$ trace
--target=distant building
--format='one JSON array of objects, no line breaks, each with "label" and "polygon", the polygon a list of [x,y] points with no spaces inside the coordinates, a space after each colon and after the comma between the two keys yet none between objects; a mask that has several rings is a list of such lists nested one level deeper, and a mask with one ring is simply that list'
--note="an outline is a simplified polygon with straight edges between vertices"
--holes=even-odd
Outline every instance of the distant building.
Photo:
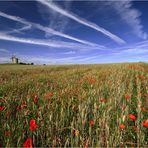
[{"label": "distant building", "polygon": [[14,56],[13,55],[11,59],[13,64],[18,64],[18,58],[17,58]]}]

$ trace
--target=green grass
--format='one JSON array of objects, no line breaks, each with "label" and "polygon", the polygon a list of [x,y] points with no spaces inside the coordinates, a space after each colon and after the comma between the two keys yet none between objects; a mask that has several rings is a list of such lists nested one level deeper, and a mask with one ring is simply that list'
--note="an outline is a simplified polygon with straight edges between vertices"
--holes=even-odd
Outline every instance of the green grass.
[{"label": "green grass", "polygon": [[[5,108],[0,110],[0,145],[6,147],[22,147],[27,138],[31,138],[33,142],[33,147],[82,147],[86,146],[91,147],[133,147],[148,147],[148,127],[143,127],[143,121],[148,119],[148,113],[147,109],[148,103],[148,65],[143,63],[135,63],[131,64],[127,63],[125,64],[112,64],[90,65],[69,65],[53,66],[13,65],[0,65],[0,106]],[[37,128],[31,132],[29,129],[31,119],[36,120]],[[135,122],[128,118],[129,113],[136,116]],[[125,125],[125,129],[120,129],[120,125],[121,123]],[[17,108],[23,104],[27,107]],[[34,98],[38,98],[38,102],[34,102]],[[129,99],[125,98],[129,95]],[[93,123],[90,125],[90,120]],[[142,109],[143,106],[146,110]]]}]

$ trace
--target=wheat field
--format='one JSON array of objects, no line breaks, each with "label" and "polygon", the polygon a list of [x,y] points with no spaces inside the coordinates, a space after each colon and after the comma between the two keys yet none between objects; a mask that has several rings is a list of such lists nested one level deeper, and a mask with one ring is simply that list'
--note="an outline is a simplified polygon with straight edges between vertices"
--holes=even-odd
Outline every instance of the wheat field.
[{"label": "wheat field", "polygon": [[77,65],[46,66],[6,65],[0,65],[0,146],[5,147],[83,147],[148,147],[148,64],[142,63],[126,63],[124,64]]}]

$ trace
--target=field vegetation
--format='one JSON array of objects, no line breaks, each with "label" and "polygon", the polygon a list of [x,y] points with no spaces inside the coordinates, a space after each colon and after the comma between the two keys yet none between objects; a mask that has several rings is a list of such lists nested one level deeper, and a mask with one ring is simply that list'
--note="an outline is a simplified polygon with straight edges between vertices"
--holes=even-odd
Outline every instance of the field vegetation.
[{"label": "field vegetation", "polygon": [[125,64],[113,64],[91,65],[63,65],[59,66],[7,65],[0,65],[0,146],[3,147],[86,147],[148,147],[148,65],[144,63],[127,63]]}]

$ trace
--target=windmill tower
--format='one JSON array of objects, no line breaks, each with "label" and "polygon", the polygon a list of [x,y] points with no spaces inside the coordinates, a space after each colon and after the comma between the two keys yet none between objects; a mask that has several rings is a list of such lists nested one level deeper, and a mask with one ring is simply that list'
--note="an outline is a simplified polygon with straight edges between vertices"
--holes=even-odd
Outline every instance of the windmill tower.
[{"label": "windmill tower", "polygon": [[12,58],[11,59],[13,64],[18,64],[18,58],[15,57],[17,56],[12,56]]}]

